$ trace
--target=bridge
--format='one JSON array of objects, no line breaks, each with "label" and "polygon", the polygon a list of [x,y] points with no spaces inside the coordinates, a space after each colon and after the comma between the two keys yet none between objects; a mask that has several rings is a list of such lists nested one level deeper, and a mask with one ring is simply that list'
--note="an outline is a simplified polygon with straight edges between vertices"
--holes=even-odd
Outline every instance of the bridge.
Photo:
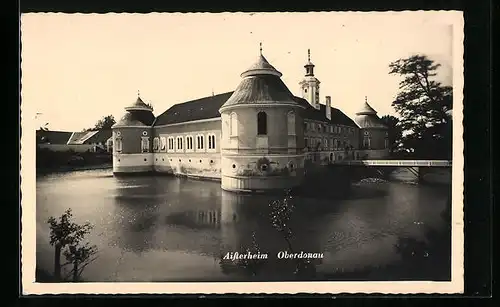
[{"label": "bridge", "polygon": [[448,160],[342,160],[338,161],[332,162],[333,165],[346,166],[362,166],[372,169],[384,177],[396,180],[410,182],[423,181],[439,183],[447,183],[451,182],[451,169],[452,161]]},{"label": "bridge", "polygon": [[344,165],[353,165],[359,166],[357,165],[372,166],[390,166],[395,167],[393,166],[412,167],[451,167],[453,161],[447,160],[341,160],[333,162],[333,164]]}]

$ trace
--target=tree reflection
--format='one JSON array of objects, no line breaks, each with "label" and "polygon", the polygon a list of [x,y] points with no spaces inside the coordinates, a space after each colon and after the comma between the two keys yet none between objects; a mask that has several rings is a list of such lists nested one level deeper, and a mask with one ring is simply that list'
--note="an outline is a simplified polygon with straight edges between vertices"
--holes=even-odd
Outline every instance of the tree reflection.
[{"label": "tree reflection", "polygon": [[444,280],[451,280],[451,217],[451,193],[449,193],[446,205],[444,209],[441,213],[441,217],[445,222],[445,229],[441,231],[437,231],[433,229],[428,229],[425,233],[424,239],[420,240],[406,237],[399,238],[395,246],[396,250],[400,255],[402,259],[401,268],[402,278],[409,277],[419,279],[425,279]]}]

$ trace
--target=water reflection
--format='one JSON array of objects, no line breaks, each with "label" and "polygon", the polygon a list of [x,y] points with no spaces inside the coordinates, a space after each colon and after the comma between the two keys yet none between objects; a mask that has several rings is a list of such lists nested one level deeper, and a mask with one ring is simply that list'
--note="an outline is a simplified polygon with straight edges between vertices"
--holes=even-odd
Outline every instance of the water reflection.
[{"label": "water reflection", "polygon": [[[95,225],[95,234],[89,237],[97,243],[101,254],[99,260],[92,264],[83,276],[86,280],[97,281],[109,280],[132,281],[207,280],[246,280],[250,278],[268,280],[284,280],[297,278],[295,261],[277,259],[276,253],[293,248],[295,252],[324,253],[324,258],[311,263],[306,277],[324,278],[339,271],[350,272],[367,267],[382,267],[407,259],[408,245],[419,246],[415,242],[401,240],[407,237],[425,243],[430,229],[440,233],[445,225],[440,215],[446,206],[447,194],[429,187],[398,184],[386,184],[377,187],[377,196],[363,197],[366,191],[343,200],[317,199],[310,197],[292,197],[294,210],[289,223],[293,235],[288,242],[271,224],[269,203],[280,196],[238,194],[222,191],[219,183],[167,177],[149,177],[115,178],[98,171],[93,172],[67,174],[63,177],[45,177],[37,179],[37,258],[37,264],[50,270],[52,252],[45,237],[47,233],[46,218],[51,215],[58,215],[62,208],[73,206],[75,216],[89,221]],[[266,261],[258,263],[241,262],[223,259],[228,252],[244,252],[250,249],[255,252],[266,253],[270,256]],[[67,193],[66,186],[72,186],[72,193]]]}]

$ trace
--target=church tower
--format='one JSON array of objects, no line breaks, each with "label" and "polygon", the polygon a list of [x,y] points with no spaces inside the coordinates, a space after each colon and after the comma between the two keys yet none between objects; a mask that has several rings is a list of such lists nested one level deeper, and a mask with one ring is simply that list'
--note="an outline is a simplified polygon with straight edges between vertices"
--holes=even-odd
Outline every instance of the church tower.
[{"label": "church tower", "polygon": [[320,104],[319,106],[320,98],[320,82],[314,75],[314,69],[315,65],[311,62],[310,57],[310,49],[308,49],[308,60],[305,66],[306,73],[303,79],[299,84],[301,88],[302,98],[306,99],[315,109],[320,109]]}]

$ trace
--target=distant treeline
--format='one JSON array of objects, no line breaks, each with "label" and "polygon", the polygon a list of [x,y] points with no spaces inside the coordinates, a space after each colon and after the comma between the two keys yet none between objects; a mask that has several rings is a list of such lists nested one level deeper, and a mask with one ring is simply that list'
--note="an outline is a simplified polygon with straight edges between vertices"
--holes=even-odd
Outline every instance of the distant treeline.
[{"label": "distant treeline", "polygon": [[53,151],[49,149],[37,147],[36,154],[36,169],[43,169],[51,170],[56,169],[67,169],[84,167],[89,166],[103,165],[104,164],[112,163],[112,157],[111,153],[81,152],[75,152],[71,150],[65,151]]}]

